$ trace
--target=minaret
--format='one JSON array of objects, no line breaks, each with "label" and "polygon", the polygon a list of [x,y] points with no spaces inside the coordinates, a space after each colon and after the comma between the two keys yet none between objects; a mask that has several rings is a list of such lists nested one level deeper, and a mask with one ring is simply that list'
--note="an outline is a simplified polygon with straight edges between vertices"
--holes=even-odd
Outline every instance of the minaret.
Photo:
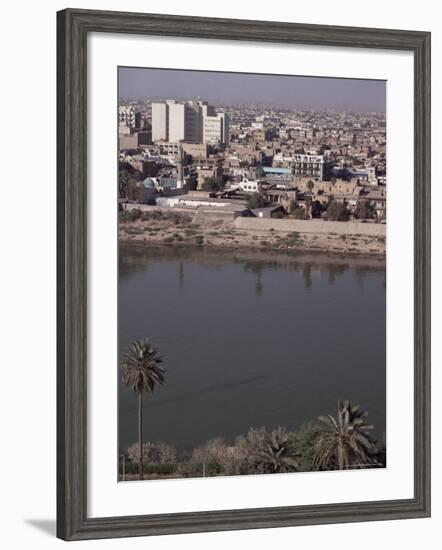
[{"label": "minaret", "polygon": [[183,165],[183,149],[181,145],[180,143],[179,150],[177,161],[177,188],[182,188],[184,184]]}]

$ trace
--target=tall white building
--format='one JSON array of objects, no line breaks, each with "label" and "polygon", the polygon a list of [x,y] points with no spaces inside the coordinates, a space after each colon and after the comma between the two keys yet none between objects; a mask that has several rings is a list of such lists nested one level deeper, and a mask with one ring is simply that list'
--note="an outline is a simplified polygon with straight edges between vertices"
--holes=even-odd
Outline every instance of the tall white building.
[{"label": "tall white building", "polygon": [[197,143],[222,144],[228,144],[229,134],[228,115],[224,113],[217,113],[215,109],[206,102],[198,101],[193,101],[185,103],[180,103],[173,100],[169,100],[164,103],[152,103],[152,138],[154,142],[161,141],[177,142],[182,141]]},{"label": "tall white building", "polygon": [[203,142],[207,144],[224,144],[227,146],[229,143],[229,124],[228,115],[225,113],[218,113],[214,116],[204,116],[203,138]]},{"label": "tall white building", "polygon": [[168,110],[168,141],[173,142],[177,142],[186,139],[186,129],[185,104],[177,103],[173,101],[168,101],[166,105]]},{"label": "tall white building", "polygon": [[207,144],[223,144],[228,145],[229,137],[229,128],[228,115],[225,113],[217,113],[213,106],[211,106],[206,102],[199,101],[198,104],[200,106],[202,117],[203,130],[202,141]]},{"label": "tall white building", "polygon": [[154,142],[163,140],[168,142],[168,107],[166,103],[152,102],[152,139]]}]

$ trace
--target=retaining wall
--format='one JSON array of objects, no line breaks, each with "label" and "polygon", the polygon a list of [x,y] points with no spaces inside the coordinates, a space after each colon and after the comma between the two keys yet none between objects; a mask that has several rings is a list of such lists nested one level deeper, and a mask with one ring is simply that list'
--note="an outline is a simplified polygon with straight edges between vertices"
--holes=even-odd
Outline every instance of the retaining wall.
[{"label": "retaining wall", "polygon": [[377,223],[343,222],[338,222],[319,220],[299,220],[285,219],[259,218],[239,217],[235,219],[234,224],[237,229],[241,229],[255,231],[267,231],[273,228],[275,231],[324,234],[335,233],[339,235],[354,235],[375,236],[386,237],[386,225]]}]

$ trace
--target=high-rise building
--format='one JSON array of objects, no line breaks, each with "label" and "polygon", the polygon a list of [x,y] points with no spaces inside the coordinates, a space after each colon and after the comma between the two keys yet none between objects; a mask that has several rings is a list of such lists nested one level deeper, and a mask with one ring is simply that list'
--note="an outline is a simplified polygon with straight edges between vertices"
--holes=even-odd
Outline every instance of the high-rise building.
[{"label": "high-rise building", "polygon": [[185,139],[186,133],[186,129],[185,104],[177,103],[173,101],[167,101],[168,117],[168,141],[173,142],[177,142]]},{"label": "high-rise building", "polygon": [[163,140],[168,142],[168,109],[167,104],[163,103],[153,102],[152,105],[152,139],[154,142]]},{"label": "high-rise building", "polygon": [[175,143],[181,141],[194,143],[227,144],[229,136],[228,115],[224,113],[217,113],[215,109],[206,102],[198,101],[192,101],[184,103],[177,102],[174,100],[169,100],[163,103],[152,103],[152,138],[154,142],[159,141],[167,141]]},{"label": "high-rise building", "polygon": [[128,127],[131,128],[135,126],[135,110],[133,107],[127,106],[120,106],[119,109],[119,122],[122,123]]},{"label": "high-rise building", "polygon": [[229,124],[228,115],[225,113],[218,113],[214,116],[210,116],[208,115],[203,117],[203,142],[207,144],[222,144],[229,145]]},{"label": "high-rise building", "polygon": [[188,102],[185,106],[185,141],[189,142],[198,143],[202,143],[202,121],[200,105],[196,102]]}]

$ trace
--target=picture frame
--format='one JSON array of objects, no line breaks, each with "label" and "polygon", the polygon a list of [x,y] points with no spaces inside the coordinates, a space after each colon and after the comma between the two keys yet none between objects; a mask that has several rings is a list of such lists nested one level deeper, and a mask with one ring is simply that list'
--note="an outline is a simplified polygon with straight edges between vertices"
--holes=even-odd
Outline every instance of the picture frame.
[{"label": "picture frame", "polygon": [[[57,356],[57,536],[65,540],[74,540],[294,526],[333,523],[430,517],[430,150],[430,33],[424,32],[210,18],[68,9],[57,14]],[[87,514],[88,476],[87,459],[87,354],[88,338],[87,299],[88,277],[87,252],[87,36],[92,32],[133,34],[260,42],[411,51],[414,57],[414,188],[415,196],[414,293],[414,498],[395,500],[224,510],[163,514],[90,518]]]}]

